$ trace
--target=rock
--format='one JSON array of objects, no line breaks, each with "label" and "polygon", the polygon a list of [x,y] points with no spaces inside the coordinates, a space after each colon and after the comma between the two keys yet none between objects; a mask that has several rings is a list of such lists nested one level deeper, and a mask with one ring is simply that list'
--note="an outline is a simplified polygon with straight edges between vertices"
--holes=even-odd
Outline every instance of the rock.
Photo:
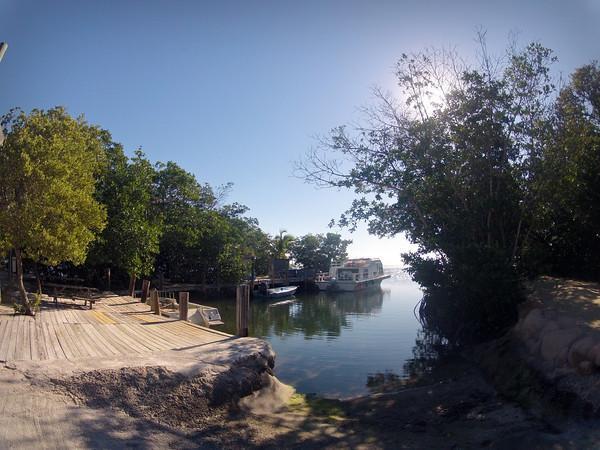
[{"label": "rock", "polygon": [[593,373],[594,369],[594,364],[590,361],[583,361],[579,363],[578,368],[578,372],[582,375],[586,375],[584,376],[590,375]]},{"label": "rock", "polygon": [[560,328],[556,322],[554,320],[546,319],[544,324],[542,328],[538,333],[542,335],[549,333],[556,330],[559,330]]},{"label": "rock", "polygon": [[572,344],[569,350],[568,357],[568,362],[571,367],[577,368],[580,362],[585,361],[594,360],[589,356],[590,351],[599,341],[593,337],[588,335],[583,337]]},{"label": "rock", "polygon": [[539,309],[532,309],[520,323],[518,332],[525,337],[530,337],[536,335],[543,328],[546,323],[542,311]]},{"label": "rock", "polygon": [[525,344],[528,350],[531,354],[536,355],[540,352],[540,349],[541,341],[538,336],[533,336],[525,340]]},{"label": "rock", "polygon": [[598,343],[590,350],[588,354],[589,354],[590,360],[594,362],[596,366],[600,366],[600,343]]},{"label": "rock", "polygon": [[578,325],[577,320],[567,316],[563,316],[559,317],[555,320],[559,328],[563,329],[572,328],[576,327]]},{"label": "rock", "polygon": [[556,329],[543,333],[542,337],[541,354],[544,359],[549,362],[553,362],[555,366],[561,366],[566,364],[569,347],[573,342],[581,336],[582,330],[574,328],[576,329]]}]

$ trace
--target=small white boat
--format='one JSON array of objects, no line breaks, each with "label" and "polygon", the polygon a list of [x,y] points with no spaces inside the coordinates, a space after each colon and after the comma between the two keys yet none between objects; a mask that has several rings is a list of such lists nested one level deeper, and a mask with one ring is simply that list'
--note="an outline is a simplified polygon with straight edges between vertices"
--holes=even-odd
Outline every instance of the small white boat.
[{"label": "small white boat", "polygon": [[260,289],[255,290],[255,295],[268,298],[275,299],[290,297],[294,295],[298,288],[297,286],[282,286],[284,287],[279,287],[263,289],[259,288]]},{"label": "small white boat", "polygon": [[356,291],[374,287],[379,287],[382,281],[391,276],[384,274],[382,262],[378,259],[364,258],[358,259],[349,259],[341,263],[333,261],[328,274],[319,274],[316,279],[316,283],[320,290],[335,291]]},{"label": "small white boat", "polygon": [[[217,308],[207,306],[194,303],[188,303],[188,321],[198,325],[207,327],[219,325],[223,325],[224,323]],[[179,319],[179,310],[163,310],[163,314],[175,319]]]}]

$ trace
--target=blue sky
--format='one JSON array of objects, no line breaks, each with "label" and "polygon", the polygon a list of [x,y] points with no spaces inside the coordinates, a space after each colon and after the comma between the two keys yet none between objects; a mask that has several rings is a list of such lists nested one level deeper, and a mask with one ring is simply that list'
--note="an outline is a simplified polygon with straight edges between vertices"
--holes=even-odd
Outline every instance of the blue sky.
[{"label": "blue sky", "polygon": [[[476,30],[486,28],[490,50],[501,54],[511,33],[517,33],[520,44],[538,40],[555,51],[560,60],[557,69],[567,75],[572,69],[600,57],[600,0],[471,2],[449,1],[307,1],[297,2],[237,1],[61,1],[0,0],[0,40],[9,42],[9,49],[0,66],[0,113],[18,105],[26,110],[63,105],[74,115],[84,114],[89,121],[108,129],[130,154],[140,145],[151,160],[174,161],[195,174],[200,181],[217,185],[232,181],[235,185],[229,199],[247,204],[266,232],[275,233],[282,227],[294,234],[326,231],[330,218],[336,218],[352,201],[352,193],[316,189],[293,177],[293,163],[316,144],[314,137],[338,125],[359,120],[358,107],[369,102],[371,88],[376,85],[390,89],[394,86],[392,68],[399,54],[433,46],[454,46],[466,57],[474,55]],[[350,250],[353,256],[380,256],[386,264],[400,264],[400,253],[408,248],[403,237],[380,240],[369,236],[364,229],[348,236],[356,241]]]}]

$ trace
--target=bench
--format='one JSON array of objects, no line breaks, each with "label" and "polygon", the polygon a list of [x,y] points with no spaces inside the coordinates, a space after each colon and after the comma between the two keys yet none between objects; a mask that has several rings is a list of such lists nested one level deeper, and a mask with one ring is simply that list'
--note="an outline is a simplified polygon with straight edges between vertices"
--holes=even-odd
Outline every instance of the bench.
[{"label": "bench", "polygon": [[84,301],[84,307],[89,303],[89,308],[92,309],[94,304],[99,297],[99,291],[94,288],[83,286],[66,285],[53,283],[45,283],[44,287],[48,296],[53,297],[54,303],[58,306],[58,297],[67,298],[73,301],[80,300]]}]

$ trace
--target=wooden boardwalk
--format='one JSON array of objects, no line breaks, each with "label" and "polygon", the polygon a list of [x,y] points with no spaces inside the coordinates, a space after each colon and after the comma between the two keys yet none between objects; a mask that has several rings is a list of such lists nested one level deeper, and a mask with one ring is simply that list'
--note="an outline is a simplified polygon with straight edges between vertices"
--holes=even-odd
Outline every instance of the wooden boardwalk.
[{"label": "wooden boardwalk", "polygon": [[122,355],[135,355],[172,349],[187,350],[209,343],[231,338],[226,334],[189,323],[152,314],[149,307],[130,297],[122,297],[114,296],[105,298],[97,302],[93,311],[67,301],[57,306],[50,302],[44,302],[40,311],[35,318],[21,315],[14,315],[12,307],[0,305],[0,361],[23,360],[40,360],[98,358]]}]

